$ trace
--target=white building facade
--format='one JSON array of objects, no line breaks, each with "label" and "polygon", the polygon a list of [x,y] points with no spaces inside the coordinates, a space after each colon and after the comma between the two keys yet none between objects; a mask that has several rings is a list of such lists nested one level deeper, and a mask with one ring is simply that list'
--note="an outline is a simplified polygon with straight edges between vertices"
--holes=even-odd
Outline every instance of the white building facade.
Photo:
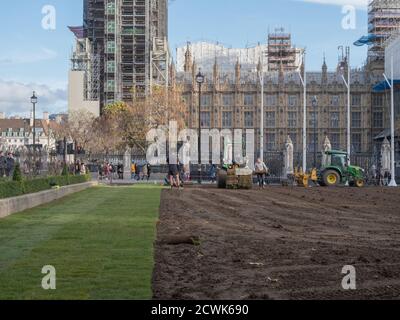
[{"label": "white building facade", "polygon": [[[18,118],[0,118],[0,151],[13,151],[25,146],[34,145],[33,134],[33,118],[28,119]],[[49,120],[48,113],[44,112],[43,119],[36,119],[35,124],[35,134],[36,140],[35,144],[47,149],[54,149],[56,144],[54,136],[54,121]]]}]

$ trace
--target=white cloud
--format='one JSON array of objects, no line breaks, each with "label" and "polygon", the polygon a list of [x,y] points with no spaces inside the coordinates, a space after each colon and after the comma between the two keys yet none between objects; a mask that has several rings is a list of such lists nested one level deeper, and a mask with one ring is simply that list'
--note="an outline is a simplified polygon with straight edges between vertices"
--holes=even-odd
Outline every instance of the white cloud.
[{"label": "white cloud", "polygon": [[351,5],[359,9],[367,9],[369,0],[295,0],[298,1],[313,3],[324,5],[335,5],[340,6]]},{"label": "white cloud", "polygon": [[13,54],[7,54],[9,55],[4,57],[0,57],[0,65],[1,65],[24,64],[50,60],[57,58],[58,54],[54,51],[50,49],[46,48],[41,48],[38,52],[29,54],[21,54],[19,53],[15,55]]},{"label": "white cloud", "polygon": [[51,88],[47,85],[31,83],[24,83],[12,81],[5,81],[0,79],[0,112],[4,112],[8,115],[29,115],[32,106],[30,100],[33,91],[36,91],[38,98],[38,102],[37,107],[39,112],[47,111],[52,112],[57,112],[65,110],[67,105],[67,93],[65,89]]}]

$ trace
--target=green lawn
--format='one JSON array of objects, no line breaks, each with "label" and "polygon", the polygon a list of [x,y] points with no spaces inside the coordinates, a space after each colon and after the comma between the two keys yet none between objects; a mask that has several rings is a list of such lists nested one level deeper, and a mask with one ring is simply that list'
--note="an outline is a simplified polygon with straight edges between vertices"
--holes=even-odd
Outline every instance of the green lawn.
[{"label": "green lawn", "polygon": [[[151,299],[151,280],[154,262],[153,257],[153,243],[155,239],[161,188],[153,186],[140,186],[136,187],[96,187],[41,207],[29,210],[0,220],[0,299],[140,299]],[[41,286],[43,275],[41,271],[44,265],[55,266],[57,274],[56,290],[43,290]]]}]

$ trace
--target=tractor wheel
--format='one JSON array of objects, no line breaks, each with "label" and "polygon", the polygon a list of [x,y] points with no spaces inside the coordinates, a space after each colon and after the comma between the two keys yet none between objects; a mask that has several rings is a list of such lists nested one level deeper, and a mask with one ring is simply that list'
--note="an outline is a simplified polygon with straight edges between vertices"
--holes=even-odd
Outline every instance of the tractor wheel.
[{"label": "tractor wheel", "polygon": [[336,171],[332,170],[329,170],[325,171],[322,178],[323,178],[323,185],[326,186],[330,187],[331,186],[336,186],[340,184],[340,177],[338,173]]},{"label": "tractor wheel", "polygon": [[355,182],[355,186],[358,188],[360,188],[364,187],[365,183],[363,179],[357,179]]},{"label": "tractor wheel", "polygon": [[221,169],[221,170],[218,171],[217,180],[217,182],[218,188],[222,189],[226,189],[227,187],[227,173],[226,171]]}]

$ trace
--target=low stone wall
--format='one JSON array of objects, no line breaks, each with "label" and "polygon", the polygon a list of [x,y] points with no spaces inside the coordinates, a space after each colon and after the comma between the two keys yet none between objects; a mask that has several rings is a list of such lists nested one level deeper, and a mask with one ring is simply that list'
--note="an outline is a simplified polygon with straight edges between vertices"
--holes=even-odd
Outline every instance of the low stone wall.
[{"label": "low stone wall", "polygon": [[53,189],[31,194],[10,198],[0,199],[0,218],[3,218],[15,213],[19,212],[42,205],[64,197],[81,191],[94,186],[99,183],[96,181],[92,181],[90,182],[73,185],[65,186],[58,189]]}]

